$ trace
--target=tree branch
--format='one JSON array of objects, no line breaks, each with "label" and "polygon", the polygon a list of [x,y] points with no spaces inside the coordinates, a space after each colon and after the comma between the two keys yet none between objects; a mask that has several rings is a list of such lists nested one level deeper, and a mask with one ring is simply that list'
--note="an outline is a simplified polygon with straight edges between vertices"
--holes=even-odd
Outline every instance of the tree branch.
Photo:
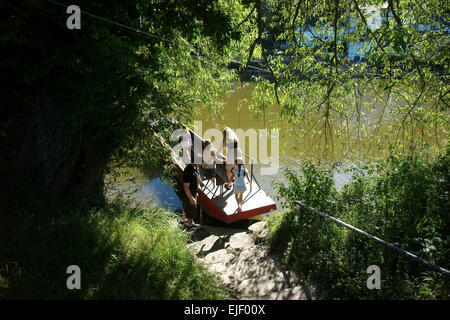
[{"label": "tree branch", "polygon": [[[397,14],[394,9],[392,0],[388,0],[388,7],[391,12],[393,15],[395,21],[400,29],[404,30],[402,22],[400,18]],[[424,76],[420,67],[419,66],[419,65],[413,52],[409,51],[409,54],[413,61],[414,65],[416,68],[418,72],[421,79],[422,86],[425,86],[425,83]]]},{"label": "tree branch", "polygon": [[363,14],[360,9],[358,3],[355,1],[357,0],[353,0],[353,2],[357,11],[359,16],[366,26],[367,29],[370,36],[374,39],[377,44],[378,48],[380,48],[383,52],[385,55],[386,53],[384,49],[381,45],[378,39],[372,32],[372,31],[368,25],[366,20]]},{"label": "tree branch", "polygon": [[248,20],[255,10],[257,5],[256,2],[254,6],[248,15],[235,27],[236,29],[241,26],[244,22]]},{"label": "tree branch", "polygon": [[263,50],[263,54],[265,62],[274,80],[274,90],[277,102],[280,106],[280,101],[279,99],[277,89],[278,91],[278,81],[276,76],[273,70],[269,64],[266,54],[265,50]]},{"label": "tree branch", "polygon": [[299,13],[301,4],[302,4],[303,0],[299,0],[295,9],[295,12],[292,20],[291,27],[292,37],[294,41],[294,42],[297,46],[297,41],[295,35],[295,23]]},{"label": "tree branch", "polygon": [[253,55],[256,45],[261,41],[262,35],[262,19],[261,0],[257,0],[255,4],[255,6],[257,14],[257,26],[258,34],[256,39],[255,39],[250,47],[249,52],[249,56],[248,56],[246,64],[243,71],[241,75],[241,86],[243,85],[244,77],[248,69],[249,64]]}]

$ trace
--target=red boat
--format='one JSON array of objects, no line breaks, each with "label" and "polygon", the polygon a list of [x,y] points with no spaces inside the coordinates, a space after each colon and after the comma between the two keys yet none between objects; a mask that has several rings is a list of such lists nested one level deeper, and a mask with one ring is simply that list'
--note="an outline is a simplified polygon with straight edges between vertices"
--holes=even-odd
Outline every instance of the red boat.
[{"label": "red boat", "polygon": [[[214,184],[212,180],[205,179],[201,173],[204,186],[198,189],[198,202],[202,210],[212,217],[223,222],[228,223],[250,218],[254,219],[277,208],[275,203],[261,188],[253,172],[253,168],[254,160],[244,153],[244,156],[250,161],[250,178],[253,186],[247,185],[247,190],[244,194],[242,212],[237,212],[238,206],[234,194],[233,188],[228,189],[223,186],[226,179],[225,164],[216,164],[216,183]],[[183,184],[183,173],[185,165],[178,154],[170,147],[172,161],[176,167],[178,183]],[[204,142],[202,138],[189,129],[193,141]]]}]

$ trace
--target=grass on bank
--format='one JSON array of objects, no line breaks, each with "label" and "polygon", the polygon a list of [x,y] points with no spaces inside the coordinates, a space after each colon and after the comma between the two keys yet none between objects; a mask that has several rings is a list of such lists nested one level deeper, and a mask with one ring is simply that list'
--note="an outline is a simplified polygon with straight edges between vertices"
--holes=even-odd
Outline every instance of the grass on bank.
[{"label": "grass on bank", "polygon": [[[151,207],[146,210],[130,208],[127,204],[117,201],[89,214],[77,212],[63,212],[56,214],[0,215],[0,298],[7,299],[194,299],[220,299],[227,298],[227,292],[219,283],[218,279],[201,265],[186,248],[190,236],[178,226],[174,214],[156,207]],[[68,265],[78,265],[81,269],[81,290],[67,290],[66,281],[70,275],[65,273]]]},{"label": "grass on bank", "polygon": [[[352,172],[353,178],[351,182],[339,189],[335,187],[332,170],[305,161],[300,171],[286,170],[287,184],[277,183],[278,194],[285,199],[287,210],[269,218],[271,248],[279,254],[285,267],[295,270],[304,283],[318,283],[323,289],[323,299],[450,299],[450,278],[401,255],[397,256],[393,251],[305,209],[301,214],[293,202],[297,200],[392,243],[397,242],[404,249],[445,268],[450,269],[450,147],[447,153],[432,161],[420,156],[393,155],[390,159]],[[366,283],[369,275],[366,270],[372,264],[381,268],[381,290],[368,290]]]}]

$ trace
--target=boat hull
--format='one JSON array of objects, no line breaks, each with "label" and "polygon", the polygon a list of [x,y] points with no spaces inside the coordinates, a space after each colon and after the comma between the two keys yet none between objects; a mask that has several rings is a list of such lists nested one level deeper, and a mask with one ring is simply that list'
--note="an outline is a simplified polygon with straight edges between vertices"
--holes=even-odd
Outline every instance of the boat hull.
[{"label": "boat hull", "polygon": [[[212,198],[211,194],[212,192],[205,193],[202,189],[198,188],[198,204],[203,212],[216,219],[226,223],[230,223],[246,219],[256,219],[261,220],[260,215],[271,211],[276,209],[276,204],[273,202],[266,203],[266,205],[259,206],[250,208],[241,212],[232,212],[224,210],[223,206],[218,205]],[[183,170],[180,166],[176,165],[177,177],[178,182],[182,185],[183,183]],[[233,195],[229,201],[235,201]],[[179,192],[183,192],[182,190]],[[245,209],[245,203],[244,206]]]}]

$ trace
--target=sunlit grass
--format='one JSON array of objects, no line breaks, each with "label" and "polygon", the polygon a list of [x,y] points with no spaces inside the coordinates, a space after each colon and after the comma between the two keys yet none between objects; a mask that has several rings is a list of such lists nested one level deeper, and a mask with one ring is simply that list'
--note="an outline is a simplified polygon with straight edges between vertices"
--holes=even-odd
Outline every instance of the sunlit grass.
[{"label": "sunlit grass", "polygon": [[[85,299],[221,299],[227,297],[226,289],[222,288],[217,278],[206,270],[185,247],[189,240],[189,235],[178,227],[174,214],[155,207],[145,210],[133,209],[121,202],[116,202],[89,214],[74,212],[65,212],[56,216],[47,214],[23,215],[0,215],[0,241],[1,245],[0,278],[0,298],[64,299],[68,298]],[[75,264],[81,268],[81,290],[68,290],[66,286],[66,267]]]}]

